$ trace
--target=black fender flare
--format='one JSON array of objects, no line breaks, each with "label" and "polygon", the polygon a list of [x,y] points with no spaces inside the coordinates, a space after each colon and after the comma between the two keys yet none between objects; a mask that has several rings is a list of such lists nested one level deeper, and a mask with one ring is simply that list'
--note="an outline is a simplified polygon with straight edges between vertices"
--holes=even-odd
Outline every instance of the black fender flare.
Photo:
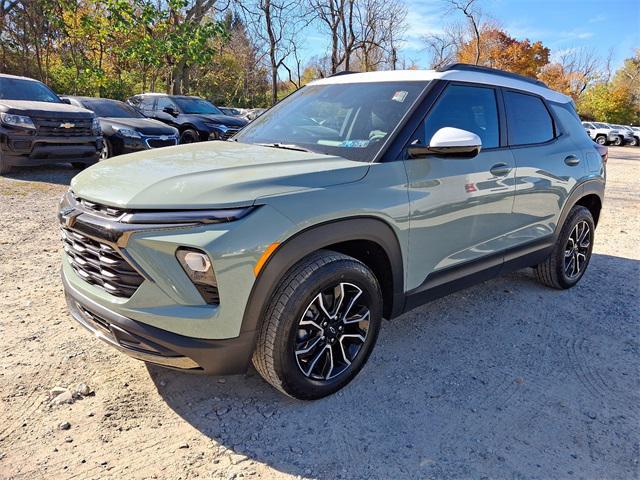
[{"label": "black fender flare", "polygon": [[337,243],[355,240],[368,240],[376,243],[384,250],[389,259],[393,282],[393,296],[392,317],[400,314],[404,306],[404,271],[401,248],[397,236],[391,227],[383,220],[371,217],[356,217],[332,221],[315,225],[295,234],[280,245],[265,264],[255,282],[245,309],[240,333],[257,332],[269,302],[275,291],[281,278],[299,261],[313,252]]},{"label": "black fender flare", "polygon": [[554,233],[554,241],[556,240],[571,209],[583,198],[589,195],[593,194],[597,195],[600,200],[600,204],[604,205],[604,197],[605,183],[604,179],[591,179],[576,185],[565,202],[560,214]]}]

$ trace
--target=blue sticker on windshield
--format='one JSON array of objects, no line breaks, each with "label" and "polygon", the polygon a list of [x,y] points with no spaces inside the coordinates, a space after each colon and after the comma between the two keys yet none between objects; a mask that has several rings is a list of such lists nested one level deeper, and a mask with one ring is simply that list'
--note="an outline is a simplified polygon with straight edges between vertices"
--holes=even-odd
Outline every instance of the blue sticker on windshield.
[{"label": "blue sticker on windshield", "polygon": [[365,148],[369,145],[370,141],[368,140],[346,140],[348,141],[343,141],[340,145],[341,147],[352,148]]}]

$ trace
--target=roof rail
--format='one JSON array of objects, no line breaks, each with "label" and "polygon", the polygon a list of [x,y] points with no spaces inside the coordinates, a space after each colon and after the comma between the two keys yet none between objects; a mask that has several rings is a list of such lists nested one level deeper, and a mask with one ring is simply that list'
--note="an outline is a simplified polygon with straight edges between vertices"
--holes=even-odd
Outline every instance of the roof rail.
[{"label": "roof rail", "polygon": [[545,88],[549,88],[544,82],[530,77],[498,69],[483,66],[461,63],[452,63],[437,69],[438,72],[443,72],[452,70],[467,71],[497,75],[515,79],[540,86]]},{"label": "roof rail", "polygon": [[337,72],[329,76],[329,78],[334,77],[345,75],[356,74],[354,73],[359,73],[361,72],[350,71],[347,70],[343,71]]}]

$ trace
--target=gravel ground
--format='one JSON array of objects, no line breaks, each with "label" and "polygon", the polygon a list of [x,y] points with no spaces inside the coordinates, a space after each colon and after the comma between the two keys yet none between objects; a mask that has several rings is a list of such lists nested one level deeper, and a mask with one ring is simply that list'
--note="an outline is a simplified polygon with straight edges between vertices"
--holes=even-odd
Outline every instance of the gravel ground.
[{"label": "gravel ground", "polygon": [[[333,397],[312,403],[295,402],[275,392],[252,370],[245,376],[218,378],[192,376],[150,367],[115,352],[74,325],[66,311],[59,277],[60,245],[55,217],[57,202],[75,172],[70,167],[23,169],[0,181],[0,478],[286,478],[299,476],[313,478],[608,478],[633,479],[640,477],[640,340],[640,248],[640,149],[611,147],[606,202],[589,271],[578,286],[568,292],[542,288],[527,269],[474,287],[429,304],[383,326],[377,347],[364,370],[350,386]],[[66,392],[68,403],[52,406],[49,391],[55,387],[75,387],[85,383],[74,396]]]}]

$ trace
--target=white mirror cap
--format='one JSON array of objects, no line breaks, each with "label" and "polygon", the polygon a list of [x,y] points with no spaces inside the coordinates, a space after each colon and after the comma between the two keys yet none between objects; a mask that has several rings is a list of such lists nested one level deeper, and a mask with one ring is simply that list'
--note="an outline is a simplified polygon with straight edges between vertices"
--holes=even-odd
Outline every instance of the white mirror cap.
[{"label": "white mirror cap", "polygon": [[480,137],[476,134],[465,130],[451,127],[444,127],[435,132],[429,143],[429,147],[434,148],[465,147],[476,147],[480,148],[482,144]]}]

